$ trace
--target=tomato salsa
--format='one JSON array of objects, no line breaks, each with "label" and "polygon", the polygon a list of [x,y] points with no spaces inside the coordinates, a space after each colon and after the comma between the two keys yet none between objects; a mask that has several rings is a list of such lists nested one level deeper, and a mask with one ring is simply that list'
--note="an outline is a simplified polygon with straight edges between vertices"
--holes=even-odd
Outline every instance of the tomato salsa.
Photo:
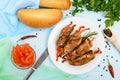
[{"label": "tomato salsa", "polygon": [[32,66],[35,61],[35,52],[31,46],[27,43],[21,45],[20,44],[16,44],[16,46],[13,46],[12,51],[12,59],[15,65],[22,68],[28,67]]}]

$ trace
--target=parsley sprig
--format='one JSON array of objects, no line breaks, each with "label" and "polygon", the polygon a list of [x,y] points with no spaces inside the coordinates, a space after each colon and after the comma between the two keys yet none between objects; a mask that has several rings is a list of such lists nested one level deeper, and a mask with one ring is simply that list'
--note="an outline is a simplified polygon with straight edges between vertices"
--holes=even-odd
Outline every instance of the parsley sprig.
[{"label": "parsley sprig", "polygon": [[105,19],[106,17],[105,23],[107,28],[108,27],[113,26],[115,21],[119,21],[120,19],[120,0],[73,0],[72,5],[73,6],[76,8],[73,10],[72,9],[72,13],[73,17],[76,13],[81,12],[85,11],[83,9],[84,7],[89,11],[101,12],[102,11],[106,12]]}]

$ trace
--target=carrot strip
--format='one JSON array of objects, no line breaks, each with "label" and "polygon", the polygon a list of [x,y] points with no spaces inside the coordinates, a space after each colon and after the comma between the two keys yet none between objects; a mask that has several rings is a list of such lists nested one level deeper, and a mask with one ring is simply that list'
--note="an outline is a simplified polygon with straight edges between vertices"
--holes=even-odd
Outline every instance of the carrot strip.
[{"label": "carrot strip", "polygon": [[90,45],[94,40],[96,38],[91,38],[93,39],[88,39]]},{"label": "carrot strip", "polygon": [[80,26],[78,30],[76,31],[79,32],[80,32],[83,27],[84,29],[84,26]]},{"label": "carrot strip", "polygon": [[58,46],[57,49],[58,53],[59,52],[63,49],[62,48]]},{"label": "carrot strip", "polygon": [[66,26],[63,30],[64,33],[66,33],[69,28],[69,26]]},{"label": "carrot strip", "polygon": [[67,56],[68,59],[71,59],[72,57],[73,56],[69,53]]},{"label": "carrot strip", "polygon": [[57,45],[56,51],[57,49],[56,57],[56,61],[58,61],[58,57],[60,56],[62,52],[62,48],[58,46]]},{"label": "carrot strip", "polygon": [[82,34],[81,33],[87,30],[90,30],[90,28],[86,28],[82,30],[78,33]]},{"label": "carrot strip", "polygon": [[70,26],[71,24],[72,26],[72,22],[69,22],[71,23],[67,25],[63,28],[63,32],[66,33]]},{"label": "carrot strip", "polygon": [[33,49],[32,49],[28,43],[21,45],[17,44],[16,46],[13,46],[12,51],[12,57],[15,64],[21,67],[25,67],[30,66],[34,63],[35,59],[35,53]]},{"label": "carrot strip", "polygon": [[97,48],[99,49],[94,52],[96,54],[100,54],[101,52],[100,48]]}]

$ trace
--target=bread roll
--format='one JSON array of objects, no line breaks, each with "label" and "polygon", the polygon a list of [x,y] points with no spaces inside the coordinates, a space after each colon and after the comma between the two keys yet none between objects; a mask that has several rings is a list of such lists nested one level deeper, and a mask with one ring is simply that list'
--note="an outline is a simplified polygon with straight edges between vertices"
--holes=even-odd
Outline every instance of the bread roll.
[{"label": "bread roll", "polygon": [[71,4],[70,0],[40,0],[40,6],[42,6],[52,8],[56,8],[65,10],[69,9]]},{"label": "bread roll", "polygon": [[44,28],[49,27],[55,24],[61,20],[63,15],[61,10],[57,9],[22,9],[18,10],[18,11],[17,15],[20,21],[29,26],[33,28]]}]

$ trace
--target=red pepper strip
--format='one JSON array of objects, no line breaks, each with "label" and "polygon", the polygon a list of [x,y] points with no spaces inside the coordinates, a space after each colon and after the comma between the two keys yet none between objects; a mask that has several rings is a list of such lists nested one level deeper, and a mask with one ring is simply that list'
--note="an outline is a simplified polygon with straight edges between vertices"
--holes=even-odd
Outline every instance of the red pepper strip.
[{"label": "red pepper strip", "polygon": [[72,25],[72,22],[70,22],[70,24],[66,25],[63,30],[64,33],[66,33],[70,26],[71,25]]},{"label": "red pepper strip", "polygon": [[101,52],[100,48],[97,48],[99,49],[93,52],[96,54],[100,54]]},{"label": "red pepper strip", "polygon": [[83,27],[84,29],[84,26],[80,26],[78,30],[76,31],[79,32],[80,32]]},{"label": "red pepper strip", "polygon": [[92,43],[95,38],[91,38],[93,39],[88,39],[90,45]]},{"label": "red pepper strip", "polygon": [[72,55],[70,53],[67,55],[68,59],[71,59],[72,57]]},{"label": "red pepper strip", "polygon": [[57,45],[56,51],[57,49],[56,57],[56,61],[58,61],[58,58],[61,54],[62,48],[58,46]]},{"label": "red pepper strip", "polygon": [[108,59],[108,68],[110,73],[112,77],[113,79],[114,77],[114,72],[113,67],[110,63]]},{"label": "red pepper strip", "polygon": [[90,30],[90,28],[86,28],[82,30],[78,33],[82,34],[81,33],[87,30]]},{"label": "red pepper strip", "polygon": [[69,27],[70,26],[66,26],[63,30],[64,33],[66,33]]},{"label": "red pepper strip", "polygon": [[58,52],[60,52],[62,48],[58,46],[57,49]]},{"label": "red pepper strip", "polygon": [[24,36],[20,38],[17,42],[21,40],[24,40],[29,38],[38,37],[35,35],[26,35],[28,36]]}]

